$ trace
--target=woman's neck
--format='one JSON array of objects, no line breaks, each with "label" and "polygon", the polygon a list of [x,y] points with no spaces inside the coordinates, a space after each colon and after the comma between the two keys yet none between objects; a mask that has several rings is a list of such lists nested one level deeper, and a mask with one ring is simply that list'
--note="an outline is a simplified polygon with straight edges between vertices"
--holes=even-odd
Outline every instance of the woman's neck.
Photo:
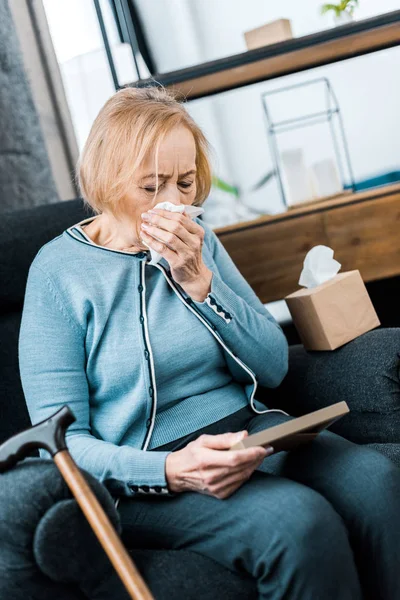
[{"label": "woman's neck", "polygon": [[128,221],[117,221],[115,218],[104,213],[97,216],[89,223],[84,228],[86,233],[95,244],[117,250],[137,252],[149,249],[142,244],[138,243],[134,229]]}]

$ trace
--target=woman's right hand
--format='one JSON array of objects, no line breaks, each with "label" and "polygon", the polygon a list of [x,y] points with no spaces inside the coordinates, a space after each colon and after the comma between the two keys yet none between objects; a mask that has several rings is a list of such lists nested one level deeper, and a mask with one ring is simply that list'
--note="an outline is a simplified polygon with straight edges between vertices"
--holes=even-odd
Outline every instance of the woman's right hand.
[{"label": "woman's right hand", "polygon": [[173,492],[195,491],[222,499],[227,498],[245,482],[266,457],[273,453],[274,449],[270,446],[265,448],[260,446],[237,450],[228,450],[232,445],[240,441],[249,434],[245,431],[212,435],[203,434],[180,450],[168,454],[166,461],[166,477],[169,490]]}]

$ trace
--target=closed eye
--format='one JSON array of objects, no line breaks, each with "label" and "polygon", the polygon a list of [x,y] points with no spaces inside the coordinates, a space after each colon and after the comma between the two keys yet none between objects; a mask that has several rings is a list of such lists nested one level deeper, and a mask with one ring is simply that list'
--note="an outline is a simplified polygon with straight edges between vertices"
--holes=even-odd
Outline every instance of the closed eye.
[{"label": "closed eye", "polygon": [[[183,182],[179,184],[179,185],[184,188],[189,188],[191,185],[192,187],[193,182]],[[150,193],[154,193],[156,190],[156,188],[152,187],[145,187],[144,190]],[[159,188],[160,190],[162,187],[162,185],[160,185]]]}]

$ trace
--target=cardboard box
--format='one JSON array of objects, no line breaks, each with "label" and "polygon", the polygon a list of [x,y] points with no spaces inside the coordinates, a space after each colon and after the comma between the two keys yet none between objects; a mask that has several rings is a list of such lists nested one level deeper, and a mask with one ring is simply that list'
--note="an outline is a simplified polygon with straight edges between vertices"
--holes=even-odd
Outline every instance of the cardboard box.
[{"label": "cardboard box", "polygon": [[244,32],[245,39],[248,50],[250,50],[267,45],[278,43],[293,38],[290,19],[280,19],[254,29]]},{"label": "cardboard box", "polygon": [[338,274],[330,280],[314,288],[304,288],[289,295],[285,299],[297,330],[305,348],[309,350],[333,350],[381,324],[370,299],[364,283],[358,270]]}]

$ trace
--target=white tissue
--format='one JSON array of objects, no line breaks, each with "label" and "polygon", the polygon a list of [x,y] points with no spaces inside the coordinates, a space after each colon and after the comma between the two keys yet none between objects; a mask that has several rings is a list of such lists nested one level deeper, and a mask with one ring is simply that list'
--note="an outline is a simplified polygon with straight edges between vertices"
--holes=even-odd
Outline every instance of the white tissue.
[{"label": "white tissue", "polygon": [[[185,204],[176,205],[170,202],[166,201],[167,202],[160,202],[153,207],[171,211],[172,212],[178,212],[185,213],[193,219],[194,217],[198,216],[204,212],[204,208],[190,205],[183,205]],[[148,264],[155,265],[161,260],[162,256],[151,248],[150,247],[151,259]],[[141,240],[143,244],[149,247],[147,243],[143,240]]]},{"label": "white tissue", "polygon": [[341,264],[333,258],[334,251],[328,247],[323,245],[319,245],[312,248],[307,254],[304,261],[302,270],[298,284],[307,288],[313,288],[331,279],[337,274],[341,267]]}]

